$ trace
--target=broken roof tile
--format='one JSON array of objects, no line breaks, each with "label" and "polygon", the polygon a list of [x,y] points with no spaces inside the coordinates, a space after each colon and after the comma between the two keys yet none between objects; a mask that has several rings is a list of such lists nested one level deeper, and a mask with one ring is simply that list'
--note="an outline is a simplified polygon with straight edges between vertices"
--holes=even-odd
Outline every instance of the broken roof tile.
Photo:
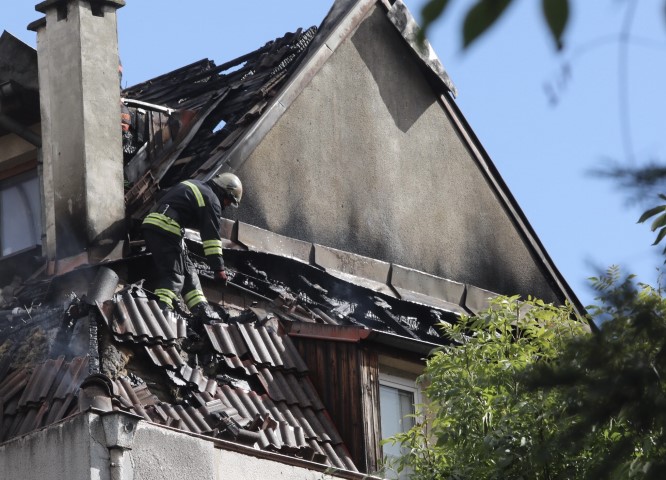
[{"label": "broken roof tile", "polygon": [[[168,149],[151,149],[150,157],[142,169],[149,169],[154,173],[153,182],[171,183],[193,176],[196,170],[207,172],[215,165],[216,159],[235,144],[252,124],[265,110],[269,103],[292,72],[318,30],[312,27],[305,31],[300,29],[266,44],[255,51],[219,66],[207,59],[202,60],[151,80],[124,90],[123,98],[179,109],[173,117],[183,110],[196,112],[197,118],[184,126],[176,139],[180,146],[175,148],[176,156]],[[133,182],[143,177],[143,173],[135,169],[135,162],[129,161],[128,168],[136,170],[128,177]],[[134,209],[140,204],[133,199],[136,195],[132,192],[132,198],[126,198],[128,207]],[[187,164],[177,164],[178,155],[188,158]],[[224,129],[214,131],[221,120],[225,122]]]},{"label": "broken roof tile", "polygon": [[167,343],[172,344],[176,339],[185,337],[186,327],[185,320],[179,315],[169,315],[169,319],[165,317],[154,299],[148,299],[143,291],[132,286],[114,296],[114,307],[110,316],[103,311],[106,309],[100,309],[102,316],[118,340],[127,340],[139,343]]},{"label": "broken roof tile", "polygon": [[224,396],[226,402],[235,408],[240,416],[248,420],[252,418],[251,414],[249,412],[246,408],[244,404],[240,399],[236,391],[227,385],[222,385],[220,389]]},{"label": "broken roof tile", "polygon": [[322,436],[323,428],[317,429],[317,426],[321,427],[321,425],[311,424],[303,411],[297,406],[288,406],[283,402],[279,402],[275,404],[285,418],[292,419],[293,417],[295,424],[301,426],[304,430],[307,439],[315,439],[319,441],[329,441],[330,439]]},{"label": "broken roof tile", "polygon": [[141,404],[141,402],[136,394],[135,395],[134,389],[127,378],[123,376],[118,378],[118,385],[122,388],[122,392],[125,394],[125,398],[129,400],[132,405],[137,405]]},{"label": "broken roof tile", "polygon": [[224,355],[229,357],[234,356],[241,358],[247,354],[247,349],[238,331],[238,327],[235,323],[230,325],[219,323],[214,325],[206,325],[205,330],[215,350]]},{"label": "broken roof tile", "polygon": [[[320,443],[342,442],[324,413],[323,405],[307,375],[307,368],[291,340],[274,317],[259,312],[250,323],[209,325],[203,330],[196,354],[183,349],[189,344],[177,332],[184,330],[175,319],[165,319],[172,323],[163,323],[151,305],[153,301],[140,287],[131,286],[115,294],[113,299],[96,305],[102,319],[99,328],[108,328],[109,335],[103,337],[102,362],[119,362],[107,371],[118,377],[109,380],[110,408],[135,413],[153,422],[202,434],[216,436],[334,465],[344,464],[344,459],[326,458],[324,452],[332,452],[339,457],[336,449],[324,448]],[[11,370],[0,382],[0,419],[2,440],[51,424],[79,410],[78,395],[82,384],[89,374],[89,356],[74,357],[70,360],[63,356],[49,359],[28,369]],[[119,354],[116,360],[104,358],[112,352]],[[87,328],[81,330],[84,341],[89,334]],[[105,377],[97,373],[97,380]]]},{"label": "broken roof tile", "polygon": [[2,411],[0,441],[25,433],[60,419],[57,415],[65,415],[69,411],[74,397],[73,392],[77,391],[80,383],[82,367],[87,366],[87,359],[76,359],[70,362],[65,362],[63,356],[56,359],[50,359],[36,366],[32,371],[25,369],[18,370],[0,382],[0,411]]},{"label": "broken roof tile", "polygon": [[178,351],[174,346],[165,347],[161,345],[148,345],[144,348],[152,360],[156,365],[176,370],[182,367],[185,363]]},{"label": "broken roof tile", "polygon": [[30,377],[30,375],[27,369],[19,369],[8,375],[0,385],[0,398],[7,399],[11,398],[24,389]]},{"label": "broken roof tile", "polygon": [[238,328],[245,342],[252,357],[257,364],[271,365],[273,360],[270,356],[266,347],[262,340],[260,335],[255,327],[250,324],[238,324]]},{"label": "broken roof tile", "polygon": [[281,367],[285,366],[281,353],[277,349],[272,337],[271,337],[267,328],[263,326],[257,326],[256,330],[259,334],[262,344],[265,348],[265,351],[269,356],[271,360],[271,365],[275,367]]}]

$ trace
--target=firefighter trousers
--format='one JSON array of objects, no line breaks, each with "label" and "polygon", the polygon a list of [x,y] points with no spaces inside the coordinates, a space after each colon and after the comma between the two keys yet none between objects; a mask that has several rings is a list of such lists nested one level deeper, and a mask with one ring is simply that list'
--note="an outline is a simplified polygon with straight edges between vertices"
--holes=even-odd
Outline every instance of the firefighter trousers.
[{"label": "firefighter trousers", "polygon": [[150,228],[143,228],[143,234],[147,249],[151,253],[157,279],[154,285],[154,292],[165,307],[173,309],[180,293],[189,310],[198,304],[207,301],[203,293],[199,279],[193,264],[188,255],[182,238],[167,232],[163,233]]}]

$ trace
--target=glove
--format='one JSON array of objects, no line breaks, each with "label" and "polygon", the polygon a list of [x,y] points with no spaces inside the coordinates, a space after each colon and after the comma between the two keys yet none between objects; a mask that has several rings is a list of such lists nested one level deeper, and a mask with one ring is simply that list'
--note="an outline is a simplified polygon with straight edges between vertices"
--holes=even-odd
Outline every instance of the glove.
[{"label": "glove", "polygon": [[228,280],[227,273],[223,270],[218,270],[214,272],[214,279],[222,282],[226,285]]}]

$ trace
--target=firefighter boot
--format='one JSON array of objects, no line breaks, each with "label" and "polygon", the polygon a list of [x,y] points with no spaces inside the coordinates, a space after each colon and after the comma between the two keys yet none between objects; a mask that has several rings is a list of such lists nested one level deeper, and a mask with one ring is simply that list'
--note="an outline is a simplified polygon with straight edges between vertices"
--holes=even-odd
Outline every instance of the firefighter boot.
[{"label": "firefighter boot", "polygon": [[222,320],[220,316],[213,309],[207,302],[200,302],[190,310],[195,318],[204,324],[212,324],[220,322]]}]

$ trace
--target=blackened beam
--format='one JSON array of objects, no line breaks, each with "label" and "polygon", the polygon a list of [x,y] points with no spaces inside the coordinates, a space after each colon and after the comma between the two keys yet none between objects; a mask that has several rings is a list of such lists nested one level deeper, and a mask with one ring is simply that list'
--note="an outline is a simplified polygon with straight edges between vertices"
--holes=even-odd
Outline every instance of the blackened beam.
[{"label": "blackened beam", "polygon": [[253,291],[253,290],[243,287],[235,283],[228,281],[226,285],[234,288],[239,290],[243,292],[254,296],[258,298],[268,302],[272,304],[273,300],[258,293]]},{"label": "blackened beam", "polygon": [[40,149],[42,144],[40,135],[35,133],[20,123],[5,114],[0,113],[0,126],[22,138]]}]

